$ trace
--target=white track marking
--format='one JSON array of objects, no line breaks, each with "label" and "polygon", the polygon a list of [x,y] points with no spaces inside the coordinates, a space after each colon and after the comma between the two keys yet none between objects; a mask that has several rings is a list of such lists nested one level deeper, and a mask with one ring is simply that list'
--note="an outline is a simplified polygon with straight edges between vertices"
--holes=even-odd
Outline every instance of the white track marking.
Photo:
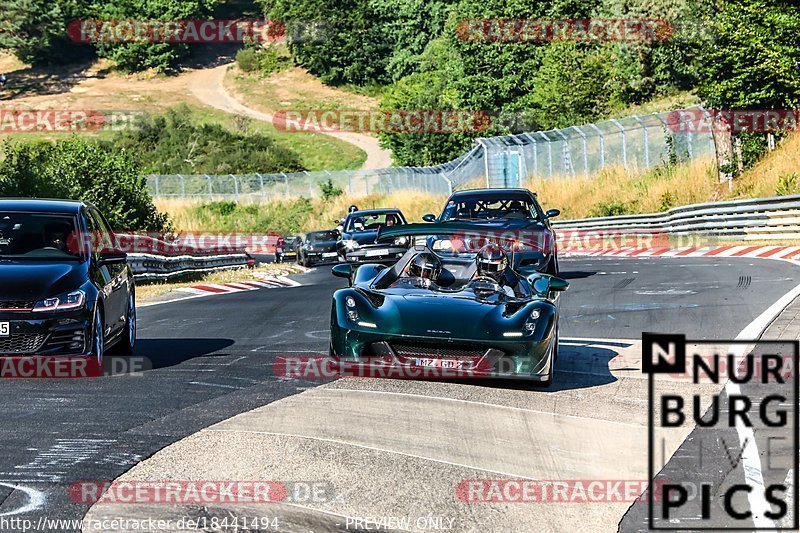
[{"label": "white track marking", "polygon": [[525,479],[533,480],[534,478],[517,474],[493,470],[454,462],[431,458],[414,454],[359,444],[336,439],[280,432],[272,432],[251,430],[223,429],[205,429],[201,432],[228,433],[236,433],[253,434],[304,439],[356,447],[376,451],[399,455],[463,468],[495,474],[512,478]]},{"label": "white track marking", "polygon": [[25,493],[28,500],[25,505],[11,511],[0,513],[0,517],[10,516],[34,511],[43,507],[46,499],[45,494],[38,490],[32,488],[0,482],[0,486],[4,486],[10,488],[15,491],[19,491]]},{"label": "white track marking", "polygon": [[[740,443],[743,448],[742,461],[746,483],[753,488],[748,494],[748,499],[753,516],[753,522],[757,528],[776,528],[775,522],[763,514],[772,509],[764,496],[764,482],[759,453],[753,429],[744,425],[739,417],[736,419],[736,429]],[[740,332],[736,340],[751,340],[758,339],[774,319],[796,298],[800,295],[800,286],[799,284],[773,304]],[[725,385],[725,390],[728,396],[741,394],[741,389],[738,384],[728,381]],[[743,357],[746,352],[746,345],[737,344],[729,348],[729,352],[738,358]]]},{"label": "white track marking", "polygon": [[[329,392],[342,391],[347,392],[380,394],[393,395],[463,403],[477,405],[481,405],[495,408],[546,415],[556,418],[569,418],[581,420],[585,420],[598,421],[596,418],[578,416],[516,407],[478,401],[453,398],[441,396],[436,396],[412,393],[404,393],[389,391],[385,391],[323,387],[318,387],[316,391]],[[607,420],[603,420],[603,423],[629,427],[642,428],[648,427],[642,424],[634,424]]]}]

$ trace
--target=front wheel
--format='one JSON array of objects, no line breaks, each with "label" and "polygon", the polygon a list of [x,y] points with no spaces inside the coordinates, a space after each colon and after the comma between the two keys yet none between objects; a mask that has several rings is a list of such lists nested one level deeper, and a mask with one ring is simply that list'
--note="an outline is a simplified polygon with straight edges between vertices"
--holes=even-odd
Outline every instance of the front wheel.
[{"label": "front wheel", "polygon": [[118,344],[114,347],[119,354],[126,355],[131,355],[133,354],[136,341],[136,316],[135,297],[132,291],[129,296],[129,300],[126,313],[125,330],[122,334]]},{"label": "front wheel", "polygon": [[91,354],[94,359],[99,371],[102,372],[105,349],[104,329],[103,318],[103,309],[98,305],[96,306],[94,323],[92,335],[92,349]]},{"label": "front wheel", "polygon": [[555,253],[551,258],[547,265],[545,269],[545,274],[555,276],[559,276],[559,268],[557,258]]},{"label": "front wheel", "polygon": [[559,337],[558,328],[556,325],[556,329],[552,347],[551,348],[551,359],[548,372],[547,379],[540,384],[546,388],[552,384],[555,366],[558,359],[558,353]]}]

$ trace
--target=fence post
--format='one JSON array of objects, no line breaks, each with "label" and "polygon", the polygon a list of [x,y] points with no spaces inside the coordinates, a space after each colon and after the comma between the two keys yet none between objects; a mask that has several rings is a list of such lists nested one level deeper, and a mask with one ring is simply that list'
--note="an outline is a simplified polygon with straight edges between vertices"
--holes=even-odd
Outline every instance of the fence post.
[{"label": "fence post", "polygon": [[266,198],[266,193],[264,189],[264,185],[263,176],[259,173],[255,174],[259,177],[260,189],[262,198]]},{"label": "fence post", "polygon": [[484,165],[485,179],[486,187],[489,188],[489,151],[487,146],[485,143],[485,139],[479,137],[476,141],[479,146],[483,149],[484,155]]},{"label": "fence post", "polygon": [[582,140],[583,156],[584,172],[586,178],[589,174],[588,169],[588,163],[587,142],[586,135],[579,126],[572,126],[579,134]]},{"label": "fence post", "polygon": [[228,174],[233,178],[234,186],[234,194],[237,201],[238,201],[239,197],[239,189],[237,176],[236,176],[232,174]]},{"label": "fence post", "polygon": [[642,120],[640,116],[633,116],[632,118],[638,122],[642,126],[644,139],[644,145],[645,165],[646,169],[650,167],[649,141],[648,129],[646,125]]},{"label": "fence post", "polygon": [[521,134],[526,138],[533,143],[533,154],[534,172],[532,178],[534,174],[537,178],[539,176],[538,159],[538,144],[536,140],[528,133]]},{"label": "fence post", "polygon": [[627,149],[627,145],[626,132],[623,126],[615,118],[610,121],[617,126],[620,130],[621,134],[622,142],[623,164],[626,171],[628,170]]},{"label": "fence post", "polygon": [[313,198],[313,194],[311,178],[310,173],[307,171],[302,171],[306,174],[308,187],[309,198]]},{"label": "fence post", "polygon": [[[562,160],[562,166],[565,172],[569,172],[574,178],[574,166],[572,162],[571,154],[569,150],[569,142],[568,137],[564,134],[562,130],[553,130],[561,136],[563,141]],[[569,169],[567,169],[567,165],[569,165]]]},{"label": "fence post", "polygon": [[591,124],[592,128],[596,131],[599,137],[600,149],[600,163],[601,169],[605,169],[605,143],[604,134],[600,128],[595,124]]},{"label": "fence post", "polygon": [[211,176],[210,176],[206,174],[205,175],[207,179],[208,189],[209,198],[213,201],[213,196],[212,183]]},{"label": "fence post", "polygon": [[287,199],[289,196],[289,184],[288,175],[287,177],[286,173],[280,173],[283,175],[285,183],[285,192]]},{"label": "fence post", "polygon": [[155,196],[159,196],[160,195],[159,186],[159,175],[155,175]]},{"label": "fence post", "polygon": [[185,189],[185,180],[183,175],[178,174],[177,176],[180,178],[181,188],[181,196],[184,197],[186,196]]}]

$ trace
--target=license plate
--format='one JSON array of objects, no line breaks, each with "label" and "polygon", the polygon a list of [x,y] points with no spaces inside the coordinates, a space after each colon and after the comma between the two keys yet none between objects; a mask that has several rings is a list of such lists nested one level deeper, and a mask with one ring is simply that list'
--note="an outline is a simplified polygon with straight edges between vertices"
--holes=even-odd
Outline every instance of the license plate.
[{"label": "license plate", "polygon": [[365,256],[369,257],[385,255],[389,252],[385,250],[367,250],[365,254]]},{"label": "license plate", "polygon": [[336,252],[330,252],[328,253],[324,253],[323,252],[322,257],[326,258],[338,256]]},{"label": "license plate", "polygon": [[10,323],[6,321],[7,322],[0,322],[0,337],[8,337],[10,334]]},{"label": "license plate", "polygon": [[414,363],[418,366],[424,367],[451,368],[456,369],[462,367],[462,361],[456,360],[437,359],[427,358],[416,358]]}]

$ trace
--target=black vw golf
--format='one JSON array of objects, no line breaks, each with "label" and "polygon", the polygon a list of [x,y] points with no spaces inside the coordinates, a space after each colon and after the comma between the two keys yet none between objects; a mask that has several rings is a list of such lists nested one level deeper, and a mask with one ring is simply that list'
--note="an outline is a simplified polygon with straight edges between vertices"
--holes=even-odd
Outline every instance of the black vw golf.
[{"label": "black vw golf", "polygon": [[74,356],[88,358],[101,364],[104,352],[113,345],[120,353],[132,353],[136,337],[136,318],[133,275],[126,261],[126,254],[116,249],[114,235],[105,219],[94,206],[80,201],[24,199],[0,199],[0,356]]}]

